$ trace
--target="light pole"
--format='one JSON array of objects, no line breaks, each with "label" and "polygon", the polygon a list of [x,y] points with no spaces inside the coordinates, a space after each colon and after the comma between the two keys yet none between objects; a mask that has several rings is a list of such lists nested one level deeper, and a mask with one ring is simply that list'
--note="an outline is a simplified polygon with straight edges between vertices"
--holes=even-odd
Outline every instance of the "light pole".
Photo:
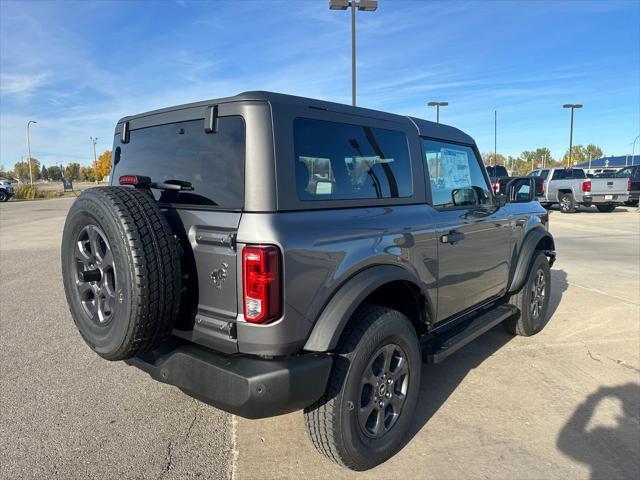
[{"label": "light pole", "polygon": [[497,158],[497,110],[494,110],[494,163],[493,161],[494,165],[495,166]]},{"label": "light pole", "polygon": [[97,166],[96,145],[98,138],[96,137],[90,137],[90,141],[91,140],[93,144],[94,160],[94,172],[95,182],[98,183]]},{"label": "light pole", "polygon": [[377,8],[378,4],[377,0],[330,0],[329,7],[332,10],[345,10],[351,6],[352,12],[351,19],[352,49],[352,105],[356,106],[356,10],[374,12]]},{"label": "light pole", "polygon": [[[638,135],[634,140],[632,143],[632,153],[631,158],[632,162],[632,166],[634,166],[635,149],[635,145],[638,140],[640,139],[640,135]],[[627,166],[627,161],[625,161],[625,166]]]},{"label": "light pole", "polygon": [[438,102],[432,101],[427,103],[428,106],[435,106],[436,108],[436,123],[439,123],[439,113],[440,107],[443,107],[448,106],[448,102]]},{"label": "light pole", "polygon": [[574,110],[584,107],[582,104],[564,104],[562,108],[567,108],[571,109],[570,132],[569,154],[568,161],[568,168],[571,168],[572,162],[572,146],[573,126]]},{"label": "light pole", "polygon": [[33,183],[33,179],[31,161],[30,139],[29,132],[29,128],[31,123],[38,123],[35,121],[31,120],[27,122],[26,133],[28,148],[28,160],[29,166],[30,182],[31,186]]}]

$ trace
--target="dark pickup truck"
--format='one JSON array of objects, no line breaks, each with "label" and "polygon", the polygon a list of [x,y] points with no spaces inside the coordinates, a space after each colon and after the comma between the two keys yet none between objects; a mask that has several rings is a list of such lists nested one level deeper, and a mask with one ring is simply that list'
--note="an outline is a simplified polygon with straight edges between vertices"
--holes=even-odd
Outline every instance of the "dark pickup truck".
[{"label": "dark pickup truck", "polygon": [[120,119],[115,128],[111,186],[84,190],[68,212],[62,240],[62,272],[67,300],[74,322],[87,344],[103,359],[126,362],[210,405],[247,418],[269,417],[304,408],[305,426],[316,449],[330,460],[354,470],[367,470],[388,459],[401,447],[419,401],[422,361],[438,363],[499,323],[512,333],[530,337],[545,326],[551,286],[550,268],[555,257],[554,239],[548,230],[548,215],[530,192],[494,194],[473,138],[456,128],[419,119],[323,101],[265,92],[248,92],[236,96],[167,108]]}]

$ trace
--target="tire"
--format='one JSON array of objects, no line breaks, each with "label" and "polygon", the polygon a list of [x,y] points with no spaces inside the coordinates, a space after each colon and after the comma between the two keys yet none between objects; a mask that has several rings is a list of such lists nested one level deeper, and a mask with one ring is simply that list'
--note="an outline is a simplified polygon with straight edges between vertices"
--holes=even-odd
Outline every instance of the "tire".
[{"label": "tire", "polygon": [[605,205],[596,205],[596,209],[597,208],[599,212],[606,213],[612,212],[614,211],[616,207],[615,205],[607,204]]},{"label": "tire", "polygon": [[560,193],[558,199],[560,211],[563,213],[575,213],[577,206],[573,196],[571,193]]},{"label": "tire", "polygon": [[6,202],[9,200],[9,196],[7,194],[4,190],[0,190],[0,202]]},{"label": "tire", "polygon": [[[521,289],[510,297],[509,304],[516,306],[520,312],[512,318],[505,321],[504,325],[507,330],[514,335],[531,336],[542,330],[546,324],[550,288],[551,284],[550,279],[550,269],[548,260],[542,252],[537,251],[531,264],[526,282]],[[541,292],[539,281],[541,277],[543,281],[543,290]],[[535,296],[537,291],[542,294],[542,298]],[[537,308],[534,308],[534,299],[537,304]]]},{"label": "tire", "polygon": [[166,339],[175,323],[179,309],[181,286],[181,270],[176,240],[153,198],[141,191],[122,187],[100,187],[84,190],[72,206],[65,221],[61,251],[63,281],[67,300],[72,317],[83,339],[100,356],[109,360],[122,360],[153,349]]},{"label": "tire", "polygon": [[[364,305],[356,312],[340,341],[326,391],[323,397],[314,404],[304,410],[305,426],[310,439],[319,453],[341,466],[358,471],[370,469],[385,461],[398,451],[411,423],[420,388],[421,356],[420,348],[415,330],[408,318],[399,312],[385,307]],[[384,413],[398,413],[398,417],[385,419],[380,423],[378,413],[381,400],[384,404]],[[380,370],[385,358],[392,358],[390,373],[384,375],[384,369]],[[360,412],[363,403],[370,406]],[[398,356],[404,358],[404,362],[397,361]],[[385,425],[386,429],[379,430],[379,425]],[[365,376],[373,383],[365,382]],[[406,368],[404,376],[400,371]]]}]

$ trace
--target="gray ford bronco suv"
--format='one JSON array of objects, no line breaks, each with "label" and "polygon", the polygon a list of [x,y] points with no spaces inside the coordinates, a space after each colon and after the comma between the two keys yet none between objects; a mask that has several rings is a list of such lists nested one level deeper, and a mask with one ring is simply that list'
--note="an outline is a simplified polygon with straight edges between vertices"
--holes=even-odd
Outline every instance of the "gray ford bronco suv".
[{"label": "gray ford bronco suv", "polygon": [[247,418],[261,418],[303,409],[308,434],[319,452],[340,465],[359,471],[371,468],[392,456],[402,445],[418,401],[422,362],[439,362],[500,322],[511,332],[529,337],[545,326],[550,289],[550,267],[556,255],[545,209],[534,199],[531,178],[513,178],[501,196],[494,195],[474,140],[458,129],[415,118],[305,98],[265,92],[249,92],[232,97],[178,106],[123,118],[115,128],[111,186],[85,190],[71,207],[65,224],[61,251],[64,286],[71,314],[85,342],[105,360],[122,360],[210,405]]}]

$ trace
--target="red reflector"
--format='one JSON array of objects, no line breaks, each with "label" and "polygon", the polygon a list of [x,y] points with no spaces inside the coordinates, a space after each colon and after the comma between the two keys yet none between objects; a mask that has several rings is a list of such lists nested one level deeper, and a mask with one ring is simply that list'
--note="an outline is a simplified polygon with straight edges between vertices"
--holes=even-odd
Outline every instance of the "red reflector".
[{"label": "red reflector", "polygon": [[582,182],[582,191],[585,192],[591,192],[591,180],[587,180]]},{"label": "red reflector", "polygon": [[243,279],[243,304],[245,321],[253,323],[267,323],[278,319],[281,315],[281,295],[280,252],[276,246],[245,246],[242,253]]}]

